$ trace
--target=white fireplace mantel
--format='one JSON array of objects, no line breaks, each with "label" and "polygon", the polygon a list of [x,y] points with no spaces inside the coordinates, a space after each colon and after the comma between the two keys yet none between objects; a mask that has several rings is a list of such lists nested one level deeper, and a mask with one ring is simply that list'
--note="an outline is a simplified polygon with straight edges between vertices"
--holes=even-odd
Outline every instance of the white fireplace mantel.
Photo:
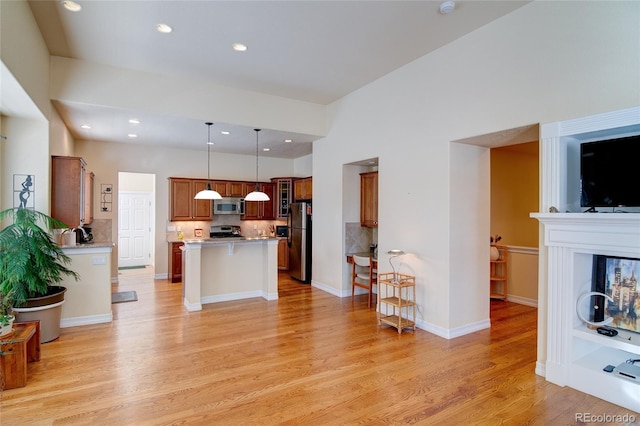
[{"label": "white fireplace mantel", "polygon": [[561,386],[569,386],[640,413],[640,384],[603,371],[603,367],[609,364],[616,365],[640,355],[640,334],[622,330],[616,338],[602,336],[584,324],[577,315],[577,301],[584,294],[592,290],[593,255],[599,254],[640,259],[640,213],[531,213],[531,217],[538,219],[544,226],[545,261],[547,266],[546,281],[546,355],[544,374],[546,379]]},{"label": "white fireplace mantel", "polygon": [[551,247],[568,247],[596,254],[637,253],[640,248],[640,214],[634,213],[533,213],[529,215],[545,225],[544,230],[544,245]]}]

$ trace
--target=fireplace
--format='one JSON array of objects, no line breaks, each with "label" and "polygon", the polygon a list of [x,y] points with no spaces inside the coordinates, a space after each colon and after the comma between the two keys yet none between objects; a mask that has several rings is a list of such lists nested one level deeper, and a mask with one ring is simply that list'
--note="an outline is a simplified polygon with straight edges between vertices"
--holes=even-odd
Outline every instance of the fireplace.
[{"label": "fireplace", "polygon": [[544,374],[547,380],[562,386],[566,385],[635,411],[640,411],[640,384],[603,371],[604,366],[623,364],[627,359],[640,357],[640,333],[622,330],[614,338],[598,334],[596,330],[588,327],[578,316],[577,300],[584,294],[592,291],[592,275],[594,255],[640,258],[640,214],[600,214],[548,213],[550,214],[531,214],[544,225],[544,244],[546,248],[547,274],[546,278],[547,286],[546,358]]},{"label": "fireplace", "polygon": [[540,213],[530,214],[542,224],[540,248],[538,354],[536,373],[561,386],[569,386],[640,413],[640,383],[603,371],[604,366],[620,364],[631,358],[640,358],[640,333],[621,329],[615,338],[599,334],[579,318],[577,303],[581,296],[591,291],[594,255],[631,258],[640,258],[640,213],[582,213],[575,203],[577,180],[575,151],[580,142],[620,135],[640,134],[640,106],[572,120],[541,125],[541,196]]}]

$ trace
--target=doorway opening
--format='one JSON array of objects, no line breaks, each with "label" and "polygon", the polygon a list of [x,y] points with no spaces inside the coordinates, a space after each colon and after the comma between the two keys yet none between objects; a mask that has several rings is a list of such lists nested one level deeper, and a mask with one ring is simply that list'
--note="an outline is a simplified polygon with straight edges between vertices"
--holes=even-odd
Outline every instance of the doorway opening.
[{"label": "doorway opening", "polygon": [[144,268],[148,266],[154,267],[155,227],[155,174],[119,172],[118,177],[118,269],[129,269]]}]

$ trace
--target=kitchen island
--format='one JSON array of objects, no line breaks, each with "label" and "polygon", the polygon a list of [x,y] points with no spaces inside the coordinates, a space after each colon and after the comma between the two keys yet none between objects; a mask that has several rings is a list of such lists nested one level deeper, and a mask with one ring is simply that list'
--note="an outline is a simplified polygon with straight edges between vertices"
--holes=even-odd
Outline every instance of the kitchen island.
[{"label": "kitchen island", "polygon": [[267,300],[274,300],[278,298],[277,275],[277,253],[278,239],[269,237],[251,238],[223,238],[184,240],[183,253],[183,303],[189,311],[201,310],[203,304],[257,297],[262,297]]},{"label": "kitchen island", "polygon": [[83,325],[111,322],[113,318],[111,306],[111,257],[114,246],[113,242],[96,242],[88,244],[68,245],[61,246],[63,252],[71,258],[69,268],[79,274],[80,278],[77,282],[71,277],[65,275],[59,285],[67,288],[65,295],[65,301],[62,307],[61,322],[61,328]]}]

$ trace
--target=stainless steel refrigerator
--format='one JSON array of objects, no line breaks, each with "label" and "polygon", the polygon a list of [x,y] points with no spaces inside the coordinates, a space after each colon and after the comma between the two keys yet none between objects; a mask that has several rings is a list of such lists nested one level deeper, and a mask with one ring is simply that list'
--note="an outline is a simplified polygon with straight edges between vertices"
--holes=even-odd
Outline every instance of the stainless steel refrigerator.
[{"label": "stainless steel refrigerator", "polygon": [[290,277],[306,283],[310,283],[311,277],[311,236],[312,224],[311,203],[307,202],[298,202],[289,204],[288,221],[288,230],[289,262]]}]

